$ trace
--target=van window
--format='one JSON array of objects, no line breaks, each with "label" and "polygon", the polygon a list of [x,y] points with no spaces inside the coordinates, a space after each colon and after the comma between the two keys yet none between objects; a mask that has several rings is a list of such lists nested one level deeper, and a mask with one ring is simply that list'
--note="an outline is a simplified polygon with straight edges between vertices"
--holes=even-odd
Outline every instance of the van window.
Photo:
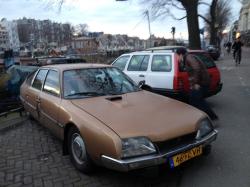
[{"label": "van window", "polygon": [[209,57],[208,57],[204,54],[195,54],[193,55],[197,58],[196,59],[205,64],[207,68],[211,68],[216,67],[216,65],[213,60]]},{"label": "van window", "polygon": [[149,55],[134,55],[131,59],[127,70],[130,71],[146,71],[148,66],[149,59]]},{"label": "van window", "polygon": [[125,56],[123,56],[117,59],[113,64],[113,66],[117,67],[118,68],[123,71],[129,58],[129,55]]},{"label": "van window", "polygon": [[39,90],[41,90],[43,84],[48,71],[49,70],[42,69],[41,71],[40,69],[36,76],[33,82],[32,87],[35,88]]},{"label": "van window", "polygon": [[170,72],[172,69],[172,56],[170,55],[154,55],[153,58],[151,67],[151,71],[162,72]]}]

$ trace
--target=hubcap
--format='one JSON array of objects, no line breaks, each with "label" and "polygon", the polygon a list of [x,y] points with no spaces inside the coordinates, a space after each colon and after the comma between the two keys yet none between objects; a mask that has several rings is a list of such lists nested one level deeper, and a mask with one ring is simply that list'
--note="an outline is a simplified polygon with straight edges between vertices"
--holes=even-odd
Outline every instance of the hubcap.
[{"label": "hubcap", "polygon": [[74,133],[72,137],[72,141],[71,146],[74,159],[80,164],[82,164],[86,159],[86,154],[85,145],[83,140],[79,134],[78,133]]}]

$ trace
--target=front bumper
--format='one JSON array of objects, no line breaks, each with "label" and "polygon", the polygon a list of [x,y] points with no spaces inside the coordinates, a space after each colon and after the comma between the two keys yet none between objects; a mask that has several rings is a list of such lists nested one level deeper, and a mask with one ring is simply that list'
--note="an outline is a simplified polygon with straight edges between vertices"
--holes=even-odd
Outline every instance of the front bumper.
[{"label": "front bumper", "polygon": [[200,145],[203,145],[203,147],[210,144],[212,142],[217,139],[217,130],[213,130],[213,132],[212,132],[202,139],[201,140],[197,140],[191,143],[175,149],[169,151],[163,154],[158,154],[133,158],[126,159],[120,160],[116,159],[103,155],[101,157],[102,164],[107,168],[108,168],[119,171],[127,171],[153,166],[159,165],[167,162],[170,157],[179,153],[184,152]]}]

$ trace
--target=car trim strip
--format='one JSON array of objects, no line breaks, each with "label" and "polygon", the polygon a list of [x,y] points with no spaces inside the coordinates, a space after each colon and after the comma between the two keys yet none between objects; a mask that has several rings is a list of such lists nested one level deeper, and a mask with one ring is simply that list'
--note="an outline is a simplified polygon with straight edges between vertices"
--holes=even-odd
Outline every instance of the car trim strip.
[{"label": "car trim strip", "polygon": [[58,125],[59,127],[63,128],[64,126],[60,123],[56,122],[58,121],[56,120],[50,116],[45,113],[46,112],[41,111],[41,114],[48,118],[49,119],[54,123]]}]

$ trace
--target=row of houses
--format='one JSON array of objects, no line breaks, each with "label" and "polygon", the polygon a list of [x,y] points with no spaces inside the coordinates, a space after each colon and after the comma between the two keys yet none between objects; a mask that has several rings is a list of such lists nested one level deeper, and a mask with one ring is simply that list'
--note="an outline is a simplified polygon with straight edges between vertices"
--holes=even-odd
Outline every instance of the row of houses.
[{"label": "row of houses", "polygon": [[9,48],[18,51],[22,48],[26,50],[36,52],[43,51],[47,51],[53,49],[57,51],[64,50],[67,48],[71,48],[80,53],[112,52],[113,51],[124,51],[122,50],[132,51],[144,49],[150,47],[166,45],[173,45],[177,43],[172,39],[159,38],[153,35],[148,39],[145,40],[138,37],[131,37],[127,35],[123,34],[106,34],[102,32],[88,32],[83,36],[75,36],[71,25],[67,23],[65,24],[51,22],[50,20],[39,20],[23,18],[17,20],[9,21],[4,18],[0,22],[0,51]]},{"label": "row of houses", "polygon": [[130,37],[126,35],[122,35],[118,34],[115,35],[107,34],[102,33],[96,37],[77,37],[72,39],[71,45],[73,49],[86,53],[104,52],[121,51],[125,50],[132,51],[140,50],[145,49],[151,47],[166,45],[175,45],[176,41],[172,39],[168,39],[156,37],[152,34],[151,39],[144,40],[139,38],[140,37]]}]

